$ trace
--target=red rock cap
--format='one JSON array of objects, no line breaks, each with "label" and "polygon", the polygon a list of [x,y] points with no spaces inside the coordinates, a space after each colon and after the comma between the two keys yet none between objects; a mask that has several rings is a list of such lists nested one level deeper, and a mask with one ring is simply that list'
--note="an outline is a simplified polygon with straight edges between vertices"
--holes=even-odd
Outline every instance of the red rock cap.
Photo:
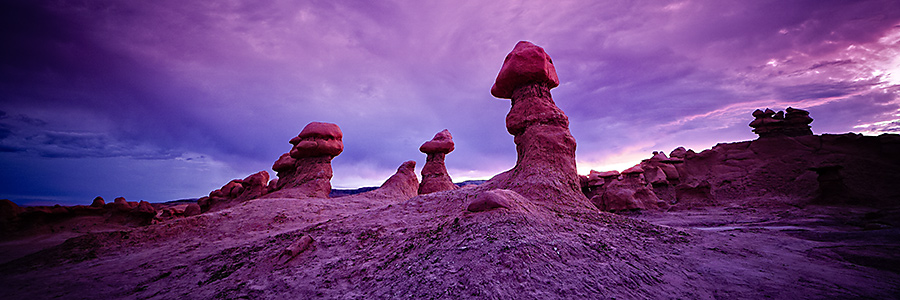
[{"label": "red rock cap", "polygon": [[317,122],[307,124],[297,137],[294,138],[289,142],[295,146],[290,152],[290,157],[295,158],[323,156],[337,156],[343,151],[342,134],[340,129],[336,124]]},{"label": "red rock cap", "polygon": [[432,140],[426,142],[419,148],[420,152],[426,153],[449,153],[456,149],[450,133],[447,129],[445,129],[434,136]]},{"label": "red rock cap", "polygon": [[519,41],[515,47],[507,56],[501,69],[491,90],[491,94],[496,97],[508,99],[512,98],[513,91],[517,88],[527,84],[542,82],[548,83],[551,89],[559,85],[559,81],[552,60],[543,48],[526,41]]}]

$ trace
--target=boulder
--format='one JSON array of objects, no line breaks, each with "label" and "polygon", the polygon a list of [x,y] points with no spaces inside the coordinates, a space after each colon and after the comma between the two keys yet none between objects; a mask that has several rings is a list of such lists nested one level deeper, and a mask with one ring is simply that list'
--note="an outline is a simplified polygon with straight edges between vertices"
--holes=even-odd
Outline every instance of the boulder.
[{"label": "boulder", "polygon": [[200,206],[197,204],[191,203],[186,206],[183,211],[183,215],[186,217],[194,216],[195,215],[199,215],[202,211]]},{"label": "boulder", "polygon": [[511,203],[510,202],[508,193],[515,193],[514,191],[506,190],[490,190],[478,194],[472,202],[467,206],[467,210],[471,212],[479,212],[491,210],[499,208],[510,208]]}]

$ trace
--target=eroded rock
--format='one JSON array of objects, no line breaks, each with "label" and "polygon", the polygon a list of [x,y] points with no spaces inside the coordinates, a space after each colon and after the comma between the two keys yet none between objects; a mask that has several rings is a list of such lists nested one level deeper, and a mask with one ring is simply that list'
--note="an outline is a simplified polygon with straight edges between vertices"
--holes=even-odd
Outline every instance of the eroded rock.
[{"label": "eroded rock", "polygon": [[781,111],[775,112],[768,108],[764,111],[757,109],[752,114],[755,118],[749,125],[760,138],[783,136],[790,137],[813,135],[809,125],[813,120],[809,115],[809,111],[788,107],[785,112]]},{"label": "eroded rock", "polygon": [[226,184],[221,188],[210,192],[209,196],[198,200],[198,204],[203,210],[207,211],[213,209],[218,209],[230,206],[236,203],[242,202],[258,198],[267,193],[268,189],[267,185],[269,178],[268,172],[261,171],[250,175],[243,179],[235,179]]},{"label": "eroded rock", "polygon": [[278,179],[273,187],[268,190],[272,191],[266,198],[308,198],[312,197],[321,198],[327,198],[331,190],[330,181],[333,175],[331,160],[342,152],[343,148],[341,129],[335,124],[318,122],[312,122],[305,126],[302,132],[288,142],[293,145],[291,150],[283,155],[273,164],[273,168],[277,173]]},{"label": "eroded rock", "polygon": [[427,154],[426,162],[421,172],[422,180],[418,189],[418,194],[425,194],[447,190],[456,189],[457,187],[452,181],[446,169],[444,160],[446,155],[454,150],[454,143],[450,133],[446,128],[435,135],[432,140],[426,142],[418,149],[422,152]]},{"label": "eroded rock", "polygon": [[478,194],[472,202],[467,206],[467,210],[471,212],[480,212],[500,208],[511,208],[511,194],[516,192],[509,190],[498,189],[496,190],[489,190]]},{"label": "eroded rock", "polygon": [[558,86],[559,82],[552,61],[543,49],[529,42],[522,41],[518,43],[506,59],[492,89],[492,94],[497,97],[511,99],[511,108],[506,118],[507,131],[514,136],[518,156],[516,166],[512,169],[496,176],[484,184],[486,189],[507,189],[515,191],[529,199],[570,207],[592,208],[588,200],[581,191],[579,177],[576,170],[575,159],[576,142],[568,129],[568,118],[555,104],[550,93],[551,88]]}]

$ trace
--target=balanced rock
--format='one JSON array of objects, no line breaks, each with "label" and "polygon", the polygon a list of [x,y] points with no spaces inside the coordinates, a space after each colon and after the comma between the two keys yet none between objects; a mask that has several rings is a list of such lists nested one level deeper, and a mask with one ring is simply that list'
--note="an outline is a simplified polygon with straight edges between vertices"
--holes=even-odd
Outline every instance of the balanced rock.
[{"label": "balanced rock", "polygon": [[567,207],[591,208],[588,200],[581,191],[579,177],[576,170],[575,157],[576,142],[568,129],[568,118],[555,104],[551,96],[550,89],[560,85],[552,61],[543,49],[529,42],[520,41],[506,58],[491,91],[495,97],[511,99],[511,108],[506,118],[506,125],[509,133],[513,135],[518,157],[515,168],[496,176],[484,184],[486,189],[507,189],[512,190],[531,200],[537,200]]},{"label": "balanced rock", "polygon": [[422,180],[418,188],[418,194],[425,194],[453,189],[457,188],[448,174],[445,165],[445,156],[454,150],[454,143],[450,133],[446,128],[435,135],[432,140],[426,142],[418,149],[427,155],[426,162],[421,172]]},{"label": "balanced rock", "polygon": [[280,157],[273,165],[273,170],[277,172],[278,179],[267,198],[285,197],[290,198],[327,198],[331,190],[330,181],[333,175],[331,160],[343,151],[342,133],[337,124],[317,122],[311,122],[297,136],[288,141],[293,146],[291,150]]}]

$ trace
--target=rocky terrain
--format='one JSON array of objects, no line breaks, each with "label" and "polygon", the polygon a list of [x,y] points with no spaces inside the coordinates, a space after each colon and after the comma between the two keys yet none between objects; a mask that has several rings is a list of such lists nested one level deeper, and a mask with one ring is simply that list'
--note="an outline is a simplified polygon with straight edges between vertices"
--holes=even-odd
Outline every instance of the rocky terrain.
[{"label": "rocky terrain", "polygon": [[666,154],[661,152],[623,171],[595,171],[580,177],[575,168],[575,139],[568,130],[568,118],[556,105],[549,91],[559,84],[551,58],[538,46],[521,41],[505,60],[491,93],[512,103],[505,125],[515,141],[518,158],[514,168],[477,185],[453,185],[443,159],[454,147],[449,131],[442,131],[420,148],[427,156],[420,183],[414,171],[415,161],[404,162],[380,187],[355,194],[330,197],[331,159],[343,152],[342,133],[336,124],[311,122],[290,143],[293,147],[272,165],[279,177],[271,182],[266,171],[231,181],[194,204],[135,203],[120,199],[108,204],[101,199],[85,207],[20,207],[9,201],[0,202],[0,294],[6,299],[399,299],[768,299],[900,299],[900,187],[900,136],[813,135],[807,111],[789,108],[786,113],[756,111],[751,126],[760,136],[758,140],[719,145],[701,152],[680,148]]}]

